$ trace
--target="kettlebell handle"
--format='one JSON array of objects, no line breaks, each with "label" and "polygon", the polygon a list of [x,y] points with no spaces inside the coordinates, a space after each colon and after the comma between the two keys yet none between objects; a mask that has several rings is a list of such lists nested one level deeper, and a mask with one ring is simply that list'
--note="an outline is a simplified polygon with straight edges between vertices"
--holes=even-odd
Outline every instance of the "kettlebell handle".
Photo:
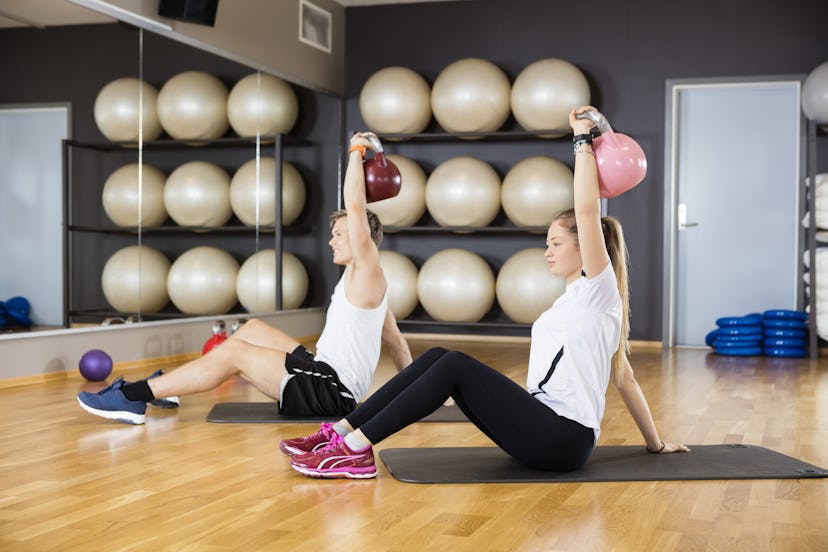
[{"label": "kettlebell handle", "polygon": [[366,139],[370,142],[376,154],[377,153],[383,153],[383,147],[378,137],[372,133],[365,133],[364,135]]},{"label": "kettlebell handle", "polygon": [[596,110],[592,109],[583,113],[576,115],[576,119],[587,119],[593,122],[602,135],[608,132],[612,132],[612,129],[608,121],[604,115]]}]

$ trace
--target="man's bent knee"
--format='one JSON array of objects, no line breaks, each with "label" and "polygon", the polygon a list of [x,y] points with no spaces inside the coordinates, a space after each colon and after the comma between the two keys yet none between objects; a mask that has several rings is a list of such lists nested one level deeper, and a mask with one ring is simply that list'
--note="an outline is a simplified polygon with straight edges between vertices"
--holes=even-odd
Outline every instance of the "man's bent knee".
[{"label": "man's bent knee", "polygon": [[210,353],[213,361],[225,367],[232,367],[237,373],[239,370],[236,362],[243,357],[251,347],[248,343],[242,340],[232,340],[228,339]]},{"label": "man's bent knee", "polygon": [[264,326],[270,328],[268,324],[257,318],[250,319],[239,327],[238,331],[234,335],[249,333],[253,332]]}]

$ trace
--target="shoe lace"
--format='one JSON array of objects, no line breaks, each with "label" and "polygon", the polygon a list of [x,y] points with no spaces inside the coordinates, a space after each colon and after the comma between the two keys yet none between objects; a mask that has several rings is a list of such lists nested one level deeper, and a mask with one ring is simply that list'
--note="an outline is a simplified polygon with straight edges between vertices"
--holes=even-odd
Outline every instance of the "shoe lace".
[{"label": "shoe lace", "polygon": [[323,437],[330,440],[332,434],[336,434],[335,430],[333,430],[333,424],[328,422],[322,422],[321,427],[318,433]]},{"label": "shoe lace", "polygon": [[120,390],[126,383],[123,376],[118,376],[110,385],[98,392],[99,395],[103,395],[115,391]]},{"label": "shoe lace", "polygon": [[325,446],[321,448],[318,452],[323,452],[331,450],[336,448],[344,443],[344,439],[340,435],[334,431],[332,431],[332,435],[330,436],[330,440]]}]

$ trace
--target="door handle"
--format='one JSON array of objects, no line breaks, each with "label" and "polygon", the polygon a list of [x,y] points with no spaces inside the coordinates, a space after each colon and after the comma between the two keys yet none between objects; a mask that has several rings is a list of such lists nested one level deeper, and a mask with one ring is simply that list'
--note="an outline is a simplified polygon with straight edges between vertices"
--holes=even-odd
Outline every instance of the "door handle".
[{"label": "door handle", "polygon": [[686,204],[678,204],[677,211],[677,222],[678,230],[680,231],[684,230],[689,227],[695,227],[700,224],[697,222],[687,222],[687,208]]}]

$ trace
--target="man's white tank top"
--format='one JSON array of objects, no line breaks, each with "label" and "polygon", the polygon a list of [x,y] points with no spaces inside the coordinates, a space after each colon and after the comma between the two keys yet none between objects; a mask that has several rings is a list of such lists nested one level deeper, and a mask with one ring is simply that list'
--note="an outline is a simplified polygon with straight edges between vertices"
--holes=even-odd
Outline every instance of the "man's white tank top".
[{"label": "man's white tank top", "polygon": [[337,373],[341,381],[351,392],[355,401],[359,402],[369,389],[378,363],[381,347],[382,331],[387,309],[387,291],[379,306],[373,309],[360,309],[347,302],[343,275],[335,287],[327,313],[325,326],[317,343],[315,360],[324,362],[332,367]]}]

